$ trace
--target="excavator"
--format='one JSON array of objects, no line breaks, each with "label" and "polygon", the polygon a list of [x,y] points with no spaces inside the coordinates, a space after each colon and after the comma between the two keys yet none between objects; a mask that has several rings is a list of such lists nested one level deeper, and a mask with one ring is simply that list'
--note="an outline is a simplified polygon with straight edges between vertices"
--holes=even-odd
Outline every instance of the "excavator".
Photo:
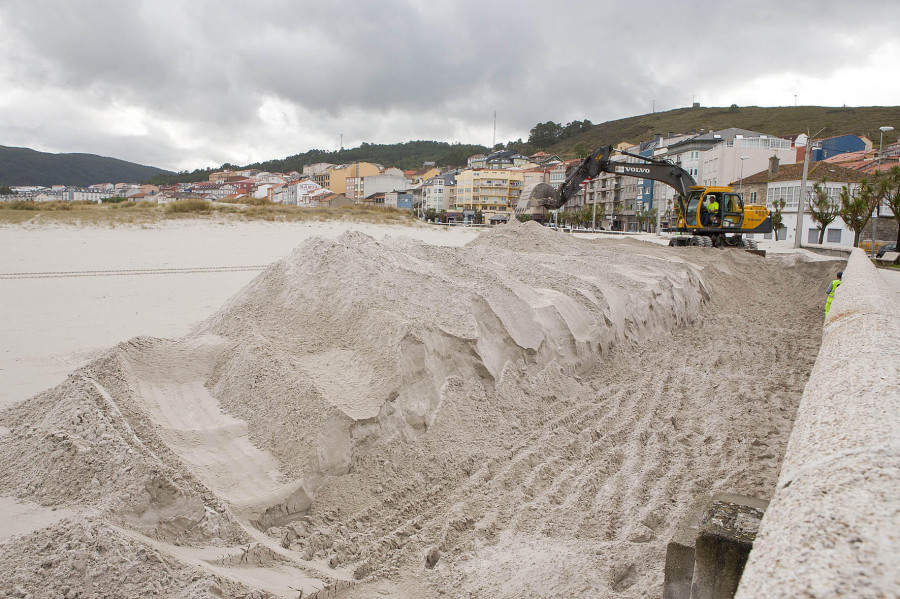
[{"label": "excavator", "polygon": [[[686,170],[667,160],[650,158],[605,146],[593,152],[570,174],[558,190],[546,183],[540,183],[524,190],[519,205],[521,209],[537,207],[554,210],[563,206],[579,191],[583,182],[604,172],[659,181],[675,189],[675,225],[668,231],[679,234],[671,238],[669,246],[738,247],[760,253],[755,240],[745,238],[746,233],[772,233],[772,218],[765,206],[744,203],[740,195],[731,187],[698,186],[693,178]],[[614,152],[636,159],[638,162],[623,162],[610,160]]]}]

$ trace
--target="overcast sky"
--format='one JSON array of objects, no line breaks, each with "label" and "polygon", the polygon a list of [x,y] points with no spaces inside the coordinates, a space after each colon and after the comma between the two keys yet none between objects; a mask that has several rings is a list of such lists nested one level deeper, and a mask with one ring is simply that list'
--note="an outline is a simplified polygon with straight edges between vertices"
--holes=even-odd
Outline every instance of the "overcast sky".
[{"label": "overcast sky", "polygon": [[689,106],[694,99],[705,106],[751,105],[777,106],[800,105],[900,105],[900,35],[900,2],[856,0],[779,1],[647,0],[642,1],[348,0],[0,0],[0,145],[28,147],[47,152],[87,152],[175,170],[277,159],[312,149],[336,150],[343,134],[344,147],[422,139],[488,144],[493,141],[493,113],[497,111],[497,142],[526,137],[533,124],[549,120],[563,123],[586,118],[596,123],[651,112]]}]

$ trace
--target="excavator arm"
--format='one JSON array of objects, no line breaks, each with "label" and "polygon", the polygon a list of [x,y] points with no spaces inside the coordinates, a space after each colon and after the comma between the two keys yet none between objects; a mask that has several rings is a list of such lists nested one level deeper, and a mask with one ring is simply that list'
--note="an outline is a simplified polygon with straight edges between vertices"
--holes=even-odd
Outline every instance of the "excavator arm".
[{"label": "excavator arm", "polygon": [[[551,193],[547,190],[537,190],[540,197],[534,197],[538,204],[549,209],[557,209],[563,206],[579,192],[581,184],[587,179],[592,179],[604,172],[659,181],[673,188],[685,198],[690,192],[689,187],[697,185],[695,181],[689,173],[680,167],[668,161],[644,157],[621,150],[616,150],[610,146],[605,146],[596,150],[571,172],[558,191]],[[636,163],[617,162],[611,160],[611,156],[614,151],[637,159],[642,162]]]}]

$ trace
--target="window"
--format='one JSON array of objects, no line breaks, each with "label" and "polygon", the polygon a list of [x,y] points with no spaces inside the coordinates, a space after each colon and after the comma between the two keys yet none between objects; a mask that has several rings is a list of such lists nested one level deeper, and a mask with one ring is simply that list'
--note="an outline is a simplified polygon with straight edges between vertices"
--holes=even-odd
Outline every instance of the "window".
[{"label": "window", "polygon": [[818,243],[818,235],[819,231],[815,228],[810,228],[808,231],[807,243],[815,244]]},{"label": "window", "polygon": [[841,229],[837,228],[829,228],[826,232],[826,243],[841,243]]}]

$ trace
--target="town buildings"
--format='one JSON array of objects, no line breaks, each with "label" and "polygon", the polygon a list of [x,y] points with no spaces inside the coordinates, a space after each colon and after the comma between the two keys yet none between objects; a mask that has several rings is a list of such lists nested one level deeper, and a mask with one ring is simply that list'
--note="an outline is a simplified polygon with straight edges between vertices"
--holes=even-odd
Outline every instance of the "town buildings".
[{"label": "town buildings", "polygon": [[[744,178],[739,183],[743,189],[745,200],[751,203],[765,203],[771,211],[780,201],[784,201],[782,212],[783,226],[777,233],[779,239],[793,240],[797,234],[797,216],[800,202],[805,206],[800,232],[802,243],[818,243],[818,226],[811,216],[805,200],[812,197],[814,182],[826,190],[834,203],[838,204],[842,187],[846,187],[853,194],[866,173],[821,161],[810,164],[807,175],[807,198],[801,196],[803,163],[781,165],[774,156],[767,169]],[[826,228],[824,243],[851,246],[854,240],[853,232],[839,217]],[[755,236],[772,238],[773,234]]]},{"label": "town buildings", "polygon": [[[434,214],[451,221],[502,222],[512,217],[523,190],[544,182],[558,188],[581,162],[542,152],[527,156],[511,150],[469,156],[465,169],[450,172],[430,163],[408,171],[367,162],[347,164],[318,163],[304,166],[301,172],[274,173],[251,169],[227,169],[210,174],[208,181],[166,186],[101,183],[83,188],[16,187],[15,194],[0,199],[28,199],[38,201],[101,201],[116,196],[139,201],[164,203],[187,198],[240,202],[242,197],[265,198],[273,202],[304,207],[366,203],[413,210],[420,215]],[[854,191],[863,175],[897,166],[900,144],[895,143],[878,152],[868,138],[852,135],[810,140],[803,134],[790,139],[738,128],[724,130],[660,134],[636,144],[620,143],[612,159],[624,163],[642,163],[642,157],[669,161],[689,172],[699,186],[735,186],[748,203],[766,203],[771,209],[778,200],[785,200],[783,238],[793,239],[800,188],[799,170],[809,142],[811,158],[810,183],[821,181],[836,201],[843,185]],[[568,202],[563,211],[596,210],[598,227],[624,231],[650,230],[669,226],[676,191],[662,183],[612,172],[599,174]],[[826,243],[852,244],[853,235],[839,220],[827,228]],[[816,227],[808,213],[799,234],[809,243]],[[528,211],[527,216],[542,220],[548,218],[543,209]]]}]

